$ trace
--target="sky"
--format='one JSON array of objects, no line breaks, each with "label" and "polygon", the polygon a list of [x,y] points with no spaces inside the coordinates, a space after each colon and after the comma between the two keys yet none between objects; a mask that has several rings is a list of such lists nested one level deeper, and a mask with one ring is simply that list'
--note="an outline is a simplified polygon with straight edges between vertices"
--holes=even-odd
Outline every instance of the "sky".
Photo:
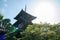
[{"label": "sky", "polygon": [[25,4],[26,6],[26,12],[38,18],[36,18],[36,19],[31,22],[36,23],[41,23],[39,22],[45,23],[45,22],[53,24],[54,23],[59,23],[60,21],[60,0],[0,0],[0,11],[4,16],[4,18],[10,18],[11,20],[12,25],[16,20],[14,18],[21,10],[22,8],[25,12]]}]

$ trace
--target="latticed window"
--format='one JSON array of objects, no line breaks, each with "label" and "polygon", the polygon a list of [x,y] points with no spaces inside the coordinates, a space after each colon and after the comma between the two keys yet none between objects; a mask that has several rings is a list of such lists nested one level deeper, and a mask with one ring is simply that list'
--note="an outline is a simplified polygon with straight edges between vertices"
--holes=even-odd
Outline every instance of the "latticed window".
[{"label": "latticed window", "polygon": [[19,29],[22,29],[23,24],[21,22],[18,26]]}]

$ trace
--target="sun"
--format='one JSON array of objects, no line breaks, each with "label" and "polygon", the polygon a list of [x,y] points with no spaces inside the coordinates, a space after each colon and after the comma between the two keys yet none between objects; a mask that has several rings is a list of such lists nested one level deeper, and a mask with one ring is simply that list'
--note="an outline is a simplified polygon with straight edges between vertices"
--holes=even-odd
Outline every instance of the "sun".
[{"label": "sun", "polygon": [[33,11],[32,14],[33,15],[37,17],[34,21],[33,19],[33,23],[38,23],[42,22],[45,23],[43,22],[52,23],[56,23],[57,22],[56,17],[56,12],[57,14],[56,9],[53,3],[49,2],[47,2],[43,1],[45,2],[40,2],[36,3],[33,7],[32,5],[32,10],[30,11]]}]

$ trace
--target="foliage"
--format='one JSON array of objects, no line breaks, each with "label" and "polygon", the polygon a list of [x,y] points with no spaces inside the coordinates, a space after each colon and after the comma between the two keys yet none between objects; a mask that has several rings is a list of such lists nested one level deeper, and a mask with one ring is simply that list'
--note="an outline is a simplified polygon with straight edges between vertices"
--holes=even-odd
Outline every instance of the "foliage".
[{"label": "foliage", "polygon": [[21,31],[22,38],[19,40],[60,40],[60,23],[51,25],[52,24],[45,23],[43,24],[39,24],[27,25],[29,26],[25,29],[27,30],[24,30],[22,33]]},{"label": "foliage", "polygon": [[3,16],[0,12],[0,21],[3,17]]},{"label": "foliage", "polygon": [[[15,27],[10,23],[10,19],[6,18],[4,19],[2,14],[0,14],[0,35],[1,35],[1,33],[3,34],[4,32],[6,36],[5,38],[6,38],[6,40],[15,40],[17,38],[13,37],[16,33],[14,34],[15,31],[18,29]],[[2,31],[2,32],[1,32]]]}]

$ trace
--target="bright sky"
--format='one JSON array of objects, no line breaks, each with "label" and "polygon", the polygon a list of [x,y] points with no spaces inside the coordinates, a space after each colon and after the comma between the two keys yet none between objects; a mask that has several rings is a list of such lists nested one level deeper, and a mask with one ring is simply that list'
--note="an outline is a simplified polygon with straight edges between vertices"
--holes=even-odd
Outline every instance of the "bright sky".
[{"label": "bright sky", "polygon": [[14,23],[16,21],[13,19],[21,10],[22,9],[26,10],[25,9],[25,5],[27,5],[27,13],[31,14],[32,15],[38,17],[36,19],[31,22],[36,23],[44,22],[43,23],[45,22],[53,24],[54,23],[59,23],[60,21],[60,0],[0,0],[0,11],[5,17],[6,18],[10,18],[11,19],[11,23]]}]

